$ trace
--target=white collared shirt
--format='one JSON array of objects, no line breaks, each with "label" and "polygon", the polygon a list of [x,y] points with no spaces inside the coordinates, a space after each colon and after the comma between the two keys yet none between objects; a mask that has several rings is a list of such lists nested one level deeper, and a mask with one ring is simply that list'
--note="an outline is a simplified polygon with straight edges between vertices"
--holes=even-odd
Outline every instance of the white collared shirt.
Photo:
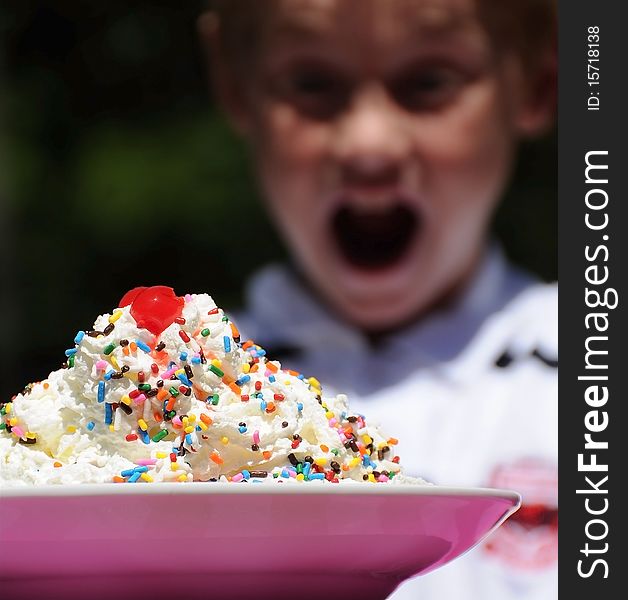
[{"label": "white collared shirt", "polygon": [[525,509],[499,529],[485,544],[435,572],[406,583],[391,597],[397,600],[552,600],[557,597],[557,534],[556,527],[557,487],[557,285],[541,284],[507,264],[497,247],[490,250],[475,278],[455,304],[409,327],[373,348],[361,333],[331,316],[301,284],[287,267],[266,267],[251,280],[247,293],[247,310],[234,317],[244,335],[255,340],[287,367],[319,378],[326,394],[347,393],[353,410],[365,414],[371,423],[380,423],[385,433],[400,439],[396,449],[406,473],[443,485],[509,487],[523,493]]}]

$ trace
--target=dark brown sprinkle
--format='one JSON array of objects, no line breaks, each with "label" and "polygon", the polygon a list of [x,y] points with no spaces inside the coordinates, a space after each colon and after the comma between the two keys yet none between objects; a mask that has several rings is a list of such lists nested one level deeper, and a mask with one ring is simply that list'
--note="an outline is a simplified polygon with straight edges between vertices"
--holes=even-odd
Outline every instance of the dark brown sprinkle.
[{"label": "dark brown sprinkle", "polygon": [[153,397],[157,395],[159,389],[153,388],[149,390],[144,394],[148,397]]},{"label": "dark brown sprinkle", "polygon": [[123,378],[124,374],[122,371],[117,371],[119,372],[114,372],[111,376],[112,379],[119,379]]},{"label": "dark brown sprinkle", "polygon": [[61,364],[61,369],[66,369],[68,368],[68,364],[67,361],[62,363]]},{"label": "dark brown sprinkle", "polygon": [[169,412],[164,412],[164,413],[163,417],[165,422],[171,421],[172,417]]},{"label": "dark brown sprinkle", "polygon": [[351,441],[349,440],[344,442],[344,446],[346,449],[350,449],[351,445]]},{"label": "dark brown sprinkle", "polygon": [[166,345],[162,340],[155,348],[156,351],[159,352],[163,350],[165,347]]},{"label": "dark brown sprinkle", "polygon": [[293,434],[293,440],[303,441],[302,440],[302,439],[300,435],[298,434]]},{"label": "dark brown sprinkle", "polygon": [[201,436],[203,440],[205,440],[209,439],[208,436],[204,435]]},{"label": "dark brown sprinkle", "polygon": [[8,423],[6,426],[6,429],[7,433],[11,433],[12,429],[12,425],[11,427]]},{"label": "dark brown sprinkle", "polygon": [[119,404],[119,406],[124,413],[128,415],[131,415],[132,413],[133,412],[131,407],[126,404],[122,402],[122,403]]},{"label": "dark brown sprinkle", "polygon": [[259,451],[259,446],[256,444],[252,444],[251,447],[252,451]]},{"label": "dark brown sprinkle", "polygon": [[159,388],[163,387],[164,383],[161,379],[157,381],[156,386]]},{"label": "dark brown sprinkle", "polygon": [[27,395],[31,393],[33,388],[33,384],[32,383],[28,383],[24,388],[21,393],[24,395]]},{"label": "dark brown sprinkle", "polygon": [[177,376],[176,375],[172,375],[170,378],[170,380],[178,380]]},{"label": "dark brown sprinkle", "polygon": [[358,421],[357,417],[353,416],[348,416],[346,420],[352,423],[354,423]]},{"label": "dark brown sprinkle", "polygon": [[332,469],[335,473],[339,473],[341,470],[341,468],[338,462],[336,461],[331,461],[330,465]]},{"label": "dark brown sprinkle", "polygon": [[377,456],[379,461],[382,461],[384,458],[384,453],[381,449],[377,451]]},{"label": "dark brown sprinkle", "polygon": [[288,426],[288,422],[287,421],[283,421],[282,423],[282,427],[285,428]]},{"label": "dark brown sprinkle", "polygon": [[288,458],[291,464],[296,467],[299,463],[299,462],[294,453],[290,453],[288,456]]},{"label": "dark brown sprinkle", "polygon": [[127,365],[123,365],[121,368],[121,372],[124,373],[128,372],[130,369],[131,368]]},{"label": "dark brown sprinkle", "polygon": [[188,379],[192,379],[194,376],[191,366],[187,364],[184,366],[184,370],[186,375]]},{"label": "dark brown sprinkle", "polygon": [[239,422],[239,427],[246,427],[246,423],[244,422]]},{"label": "dark brown sprinkle", "polygon": [[200,358],[201,364],[206,364],[207,362],[206,358],[202,349],[200,349]]},{"label": "dark brown sprinkle", "polygon": [[390,451],[390,447],[388,446],[383,446],[381,450],[384,454]]},{"label": "dark brown sprinkle", "polygon": [[186,386],[185,389],[184,393],[183,391],[184,396],[188,397],[191,396],[191,392],[192,392],[191,388]]},{"label": "dark brown sprinkle", "polygon": [[368,480],[369,478],[368,474],[364,474],[362,477],[364,481]]},{"label": "dark brown sprinkle", "polygon": [[179,456],[186,456],[184,455],[188,452],[182,444],[178,449],[177,454]]},{"label": "dark brown sprinkle", "polygon": [[313,463],[314,461],[315,460],[311,457],[313,456],[306,455],[304,459],[305,462]]},{"label": "dark brown sprinkle", "polygon": [[101,335],[103,335],[103,332],[96,330],[90,330],[92,331],[87,332],[87,334],[89,337],[96,338]]},{"label": "dark brown sprinkle", "polygon": [[353,452],[358,453],[359,451],[359,449],[355,441],[351,439],[350,443],[350,447]]},{"label": "dark brown sprinkle", "polygon": [[268,474],[268,472],[263,470],[258,470],[256,471],[251,471],[250,474],[251,477],[260,478],[266,478]]},{"label": "dark brown sprinkle", "polygon": [[372,472],[375,478],[378,479],[381,474],[381,472],[373,470],[375,471]]},{"label": "dark brown sprinkle", "polygon": [[103,334],[106,336],[110,334],[115,328],[115,324],[111,323],[107,325],[103,331]]},{"label": "dark brown sprinkle", "polygon": [[37,442],[36,438],[20,438],[19,441],[20,444],[29,445],[35,444]]}]

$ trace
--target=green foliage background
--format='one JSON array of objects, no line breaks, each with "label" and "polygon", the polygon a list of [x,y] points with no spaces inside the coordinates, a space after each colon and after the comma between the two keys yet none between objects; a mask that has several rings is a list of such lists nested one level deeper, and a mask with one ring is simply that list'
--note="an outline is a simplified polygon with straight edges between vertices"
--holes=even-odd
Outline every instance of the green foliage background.
[{"label": "green foliage background", "polygon": [[[164,283],[180,291],[208,291],[224,306],[233,307],[240,303],[243,283],[250,273],[264,263],[284,258],[284,251],[267,220],[257,194],[244,149],[232,135],[211,101],[194,24],[204,2],[108,1],[11,1],[0,4],[0,33],[2,37],[0,60],[0,202],[2,269],[2,308],[5,318],[1,361],[0,393],[4,398],[57,367],[77,330],[114,305],[126,290],[137,285]],[[510,257],[548,280],[556,278],[556,147],[554,134],[523,148],[515,176],[495,222],[495,229]]]}]

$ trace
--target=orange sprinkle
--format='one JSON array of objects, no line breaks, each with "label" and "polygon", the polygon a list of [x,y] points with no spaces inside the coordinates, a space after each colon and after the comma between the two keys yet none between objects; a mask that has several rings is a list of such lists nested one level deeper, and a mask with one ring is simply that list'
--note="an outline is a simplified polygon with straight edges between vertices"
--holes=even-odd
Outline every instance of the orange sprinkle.
[{"label": "orange sprinkle", "polygon": [[267,414],[268,413],[271,413],[275,411],[276,409],[274,402],[270,401],[272,402],[268,402],[266,409]]},{"label": "orange sprinkle", "polygon": [[162,401],[166,399],[166,397],[170,394],[164,388],[160,388],[156,396],[159,401]]},{"label": "orange sprinkle", "polygon": [[183,424],[179,423],[174,423],[173,421],[172,426],[176,429],[181,429],[183,428]]},{"label": "orange sprinkle", "polygon": [[248,340],[242,345],[242,349],[245,350],[251,347],[254,343],[252,340]]},{"label": "orange sprinkle", "polygon": [[211,425],[213,422],[213,420],[206,414],[202,413],[200,416],[200,420],[207,425]]},{"label": "orange sprinkle", "polygon": [[235,324],[231,323],[230,322],[231,332],[232,330],[232,335],[234,339],[240,337],[240,333]]},{"label": "orange sprinkle", "polygon": [[128,347],[130,348],[131,352],[136,352],[137,350],[137,345],[135,342],[131,342]]},{"label": "orange sprinkle", "polygon": [[214,462],[218,464],[220,464],[224,463],[224,461],[216,451],[213,451],[210,455],[210,459]]},{"label": "orange sprinkle", "polygon": [[163,417],[161,413],[158,411],[154,411],[153,415],[156,422],[160,422],[163,421]]},{"label": "orange sprinkle", "polygon": [[395,438],[389,438],[387,441],[388,444],[391,445],[396,445],[398,444],[398,440]]},{"label": "orange sprinkle", "polygon": [[249,373],[254,373],[258,371],[259,365],[257,364],[255,364],[251,366]]},{"label": "orange sprinkle", "polygon": [[49,384],[46,382],[44,383],[43,384],[43,388],[47,390],[49,388]]},{"label": "orange sprinkle", "polygon": [[274,364],[270,362],[269,361],[266,365],[266,366],[271,372],[275,373],[278,371],[278,367]]},{"label": "orange sprinkle", "polygon": [[234,382],[233,382],[229,384],[229,388],[237,395],[240,395],[241,393],[241,388]]},{"label": "orange sprinkle", "polygon": [[176,402],[176,399],[173,397],[171,397],[168,401],[166,405],[166,410],[168,411],[172,411]]},{"label": "orange sprinkle", "polygon": [[236,380],[232,377],[226,374],[225,374],[222,379],[222,381],[225,385],[229,385],[235,381]]},{"label": "orange sprinkle", "polygon": [[347,465],[343,464],[341,467],[342,470],[345,471],[349,470],[349,467]]},{"label": "orange sprinkle", "polygon": [[57,468],[62,467],[62,463],[61,463],[57,461],[56,460],[53,464],[54,467]]},{"label": "orange sprinkle", "polygon": [[329,450],[328,446],[321,444],[320,447],[323,452],[327,453]]},{"label": "orange sprinkle", "polygon": [[[297,371],[291,370],[287,370],[288,373],[293,376],[297,378],[300,373]],[[268,364],[267,366],[269,366]]]},{"label": "orange sprinkle", "polygon": [[115,475],[117,476],[113,476],[113,482],[118,483],[124,483],[125,481],[126,480],[122,477]]},{"label": "orange sprinkle", "polygon": [[126,346],[124,347],[123,348],[123,353],[125,356],[129,356],[130,352],[129,353],[129,348],[130,347]]},{"label": "orange sprinkle", "polygon": [[272,452],[270,451],[263,451],[262,453],[263,457],[265,460],[269,460],[271,458],[272,454]]}]

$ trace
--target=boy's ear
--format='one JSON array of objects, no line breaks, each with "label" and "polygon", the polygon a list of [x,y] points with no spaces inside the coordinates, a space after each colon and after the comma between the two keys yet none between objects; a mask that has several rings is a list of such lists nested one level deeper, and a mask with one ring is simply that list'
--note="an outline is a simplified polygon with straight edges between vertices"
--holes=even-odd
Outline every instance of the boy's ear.
[{"label": "boy's ear", "polygon": [[208,71],[208,78],[215,96],[234,129],[241,135],[245,135],[249,128],[249,122],[245,94],[242,83],[237,74],[225,58],[220,40],[221,32],[221,25],[218,17],[214,12],[208,11],[200,16],[197,21],[197,27],[207,63]]},{"label": "boy's ear", "polygon": [[527,80],[524,86],[522,102],[516,117],[516,125],[520,134],[525,137],[535,137],[548,131],[553,125],[555,121],[557,108],[557,61],[554,53],[548,53],[535,68],[534,73],[527,75]]}]

